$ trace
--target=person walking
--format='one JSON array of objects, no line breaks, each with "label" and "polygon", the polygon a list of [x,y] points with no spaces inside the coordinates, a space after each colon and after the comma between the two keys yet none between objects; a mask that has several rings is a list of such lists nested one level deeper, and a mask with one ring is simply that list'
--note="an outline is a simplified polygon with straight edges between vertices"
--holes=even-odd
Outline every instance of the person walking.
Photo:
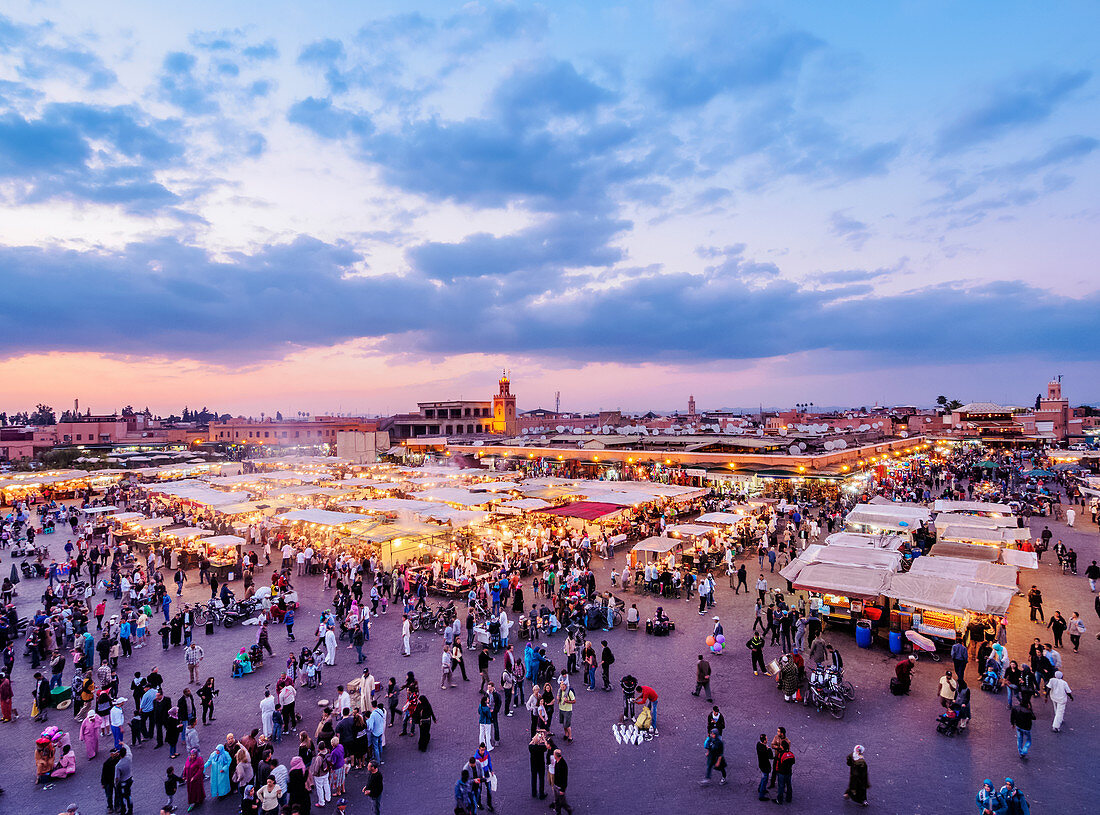
[{"label": "person walking", "polygon": [[969,660],[968,650],[961,636],[956,636],[955,641],[951,648],[950,653],[954,666],[956,675],[960,680],[964,678],[965,674],[965,670]]},{"label": "person walking", "polygon": [[773,763],[773,753],[768,744],[768,740],[766,734],[761,734],[756,745],[756,749],[758,761],[758,766],[761,773],[761,778],[758,787],[758,800],[763,801],[769,800],[768,792],[769,784]]},{"label": "person walking", "polygon": [[856,802],[863,806],[868,806],[867,791],[870,787],[867,764],[864,754],[864,746],[856,745],[851,754],[847,756],[847,764],[849,768],[849,779],[848,786],[843,798]]},{"label": "person walking", "polygon": [[705,690],[707,702],[713,702],[710,685],[711,671],[711,666],[701,653],[697,657],[698,661],[696,667],[696,685],[692,695],[696,697],[700,696],[700,692]]},{"label": "person walking", "polygon": [[488,695],[482,694],[478,709],[479,741],[485,744],[488,750],[492,750],[494,745],[492,739],[492,714],[491,705]]},{"label": "person walking", "polygon": [[1007,808],[1005,802],[994,787],[991,779],[986,779],[983,783],[982,788],[977,792],[975,801],[980,815],[1005,815]]},{"label": "person walking", "polygon": [[1063,647],[1063,636],[1068,626],[1060,611],[1056,610],[1047,623],[1047,626],[1052,632],[1055,647]]},{"label": "person walking", "polygon": [[957,688],[957,683],[954,679],[949,669],[939,681],[939,696],[941,707],[948,709],[956,694]]},{"label": "person walking", "polygon": [[401,656],[406,657],[411,656],[411,624],[407,614],[403,614],[401,634],[402,638],[402,647]]},{"label": "person walking", "polygon": [[1041,591],[1034,584],[1029,591],[1027,597],[1030,610],[1030,620],[1035,623],[1037,614],[1040,621],[1045,621],[1045,618],[1042,606],[1043,600]]},{"label": "person walking", "polygon": [[1067,701],[1073,699],[1072,690],[1064,679],[1062,671],[1057,671],[1047,684],[1047,696],[1054,706],[1054,714],[1052,725],[1052,732],[1061,732]]},{"label": "person walking", "polygon": [[709,733],[703,744],[706,760],[705,778],[699,783],[705,785],[710,783],[712,773],[715,769],[720,772],[722,777],[719,783],[723,785],[727,784],[726,763],[724,756],[724,742],[716,729],[712,729]]},{"label": "person walking", "polygon": [[1086,568],[1085,575],[1089,583],[1090,592],[1096,593],[1097,589],[1097,581],[1100,580],[1100,566],[1098,566],[1097,561],[1093,560],[1090,565]]},{"label": "person walking", "polygon": [[764,640],[759,634],[755,633],[746,643],[746,647],[750,650],[752,667],[754,676],[758,676],[761,671],[767,672],[763,657],[762,650],[764,646]]},{"label": "person walking", "polygon": [[1067,628],[1073,649],[1074,654],[1079,652],[1081,638],[1087,630],[1085,625],[1081,619],[1079,612],[1073,612]]},{"label": "person walking", "polygon": [[743,563],[739,565],[736,573],[737,577],[737,582],[735,594],[739,594],[741,587],[745,587],[746,593],[750,593],[747,586],[747,570],[745,564]]},{"label": "person walking", "polygon": [[372,759],[367,765],[368,772],[367,783],[363,788],[363,793],[367,798],[371,805],[371,811],[372,815],[380,815],[381,811],[381,801],[383,790],[383,778],[378,763]]},{"label": "person walking", "polygon": [[1018,788],[1012,778],[1006,776],[1005,783],[999,791],[999,795],[1005,806],[1005,815],[1029,815],[1030,811],[1029,805],[1024,795]]},{"label": "person walking", "polygon": [[573,809],[567,800],[566,795],[568,784],[568,765],[560,749],[556,749],[553,754],[554,760],[553,782],[554,802],[553,807],[558,815],[564,810],[572,815]]},{"label": "person walking", "polygon": [[1030,701],[1026,702],[1021,698],[1020,702],[1014,705],[1010,714],[1010,722],[1017,730],[1017,748],[1021,759],[1027,759],[1031,744],[1032,738],[1031,734],[1033,723],[1036,717],[1030,706]]}]

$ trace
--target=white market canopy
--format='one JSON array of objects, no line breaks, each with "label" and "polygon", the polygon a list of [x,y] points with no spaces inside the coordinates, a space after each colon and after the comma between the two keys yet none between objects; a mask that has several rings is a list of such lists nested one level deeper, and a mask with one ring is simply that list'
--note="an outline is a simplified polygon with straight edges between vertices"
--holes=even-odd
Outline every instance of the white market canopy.
[{"label": "white market canopy", "polygon": [[1016,590],[1018,570],[1013,566],[984,562],[972,559],[935,556],[924,556],[914,559],[909,574],[932,576],[951,579],[961,583],[977,583],[997,586]]},{"label": "white market canopy", "polygon": [[120,513],[115,513],[107,516],[107,520],[120,523],[125,523],[139,520],[145,517],[141,512],[122,512]]},{"label": "white market canopy", "polygon": [[967,527],[994,529],[1002,529],[1007,528],[1022,529],[1015,516],[984,516],[961,513],[941,513],[936,518],[935,523],[937,530],[944,527],[956,525]]},{"label": "white market canopy", "polygon": [[[802,572],[819,565],[837,566],[846,569],[862,569],[881,572],[887,574],[896,572],[900,566],[902,556],[900,552],[869,547],[837,546],[812,544],[780,571],[781,576],[795,584],[797,589],[803,578]],[[828,572],[818,572],[819,576]],[[830,593],[844,594],[838,591]]]},{"label": "white market canopy", "polygon": [[944,542],[976,543],[990,545],[1003,546],[1007,544],[1013,544],[1030,538],[1030,531],[1016,527],[996,529],[957,525],[952,525],[937,530],[937,540]]},{"label": "white market canopy", "polygon": [[222,505],[215,508],[216,512],[223,515],[232,516],[253,513],[272,507],[271,503],[266,503],[262,501],[247,501],[241,503]]},{"label": "white market canopy", "polygon": [[[847,514],[846,523],[848,527],[864,527],[872,529],[912,532],[920,528],[922,522],[927,523],[930,519],[930,511],[924,508],[903,506],[895,504],[884,505],[868,504],[858,504]],[[858,528],[851,531],[863,531]]]},{"label": "white market canopy", "polygon": [[95,506],[82,508],[81,511],[87,515],[95,515],[105,513],[116,512],[120,509],[112,504],[107,506]]},{"label": "white market canopy", "polygon": [[1004,516],[1010,517],[1014,515],[1013,509],[1008,504],[974,501],[960,501],[944,499],[934,501],[933,510],[937,513],[953,513],[979,515]]},{"label": "white market canopy", "polygon": [[987,545],[955,542],[937,542],[929,552],[929,556],[936,557],[943,557],[964,558],[991,563],[1001,563],[1018,568],[1038,569],[1037,553],[1033,552]]},{"label": "white market canopy", "polygon": [[535,511],[547,508],[551,505],[547,502],[537,498],[523,498],[504,502],[498,505],[498,509],[507,508],[522,511]]},{"label": "white market canopy", "polygon": [[719,526],[731,526],[736,524],[745,519],[746,516],[738,513],[722,512],[709,512],[703,514],[696,518],[694,522],[700,524],[709,524]]},{"label": "white market canopy", "polygon": [[180,539],[191,539],[206,536],[214,536],[214,531],[199,527],[179,527],[172,529],[162,529],[160,533],[163,537],[170,537]]},{"label": "white market canopy", "polygon": [[714,534],[715,530],[712,526],[708,526],[703,524],[689,523],[683,524],[675,524],[667,526],[665,531],[666,535],[674,537],[702,537],[710,534]]},{"label": "white market canopy", "polygon": [[491,494],[476,494],[468,490],[460,488],[444,487],[424,491],[416,494],[425,500],[472,507],[479,507],[500,500],[498,496]]},{"label": "white market canopy", "polygon": [[963,584],[953,579],[909,573],[891,576],[888,586],[881,593],[901,603],[918,608],[939,610],[957,615],[973,612],[1004,616],[1016,592],[1015,588],[1007,588],[983,584]]},{"label": "white market canopy", "polygon": [[489,517],[489,513],[482,511],[475,511],[459,509],[447,506],[437,506],[433,509],[416,512],[416,516],[423,521],[431,520],[440,523],[447,523],[454,528],[464,527],[485,521]]},{"label": "white market canopy", "polygon": [[215,489],[204,483],[196,480],[185,480],[148,487],[149,494],[167,495],[181,500],[203,505],[216,506],[239,503],[249,500],[249,494],[242,492],[225,492]]},{"label": "white market canopy", "polygon": [[838,532],[825,537],[825,546],[853,547],[858,548],[868,547],[878,549],[894,551],[899,550],[905,541],[904,537],[898,534],[883,533],[879,534],[869,534],[850,532]]},{"label": "white market canopy", "polygon": [[231,548],[244,543],[244,539],[238,536],[232,535],[216,535],[205,539],[203,543],[209,547],[218,548]]},{"label": "white market canopy", "polygon": [[303,523],[334,527],[346,526],[352,524],[362,523],[365,519],[357,513],[338,512],[329,510],[312,508],[308,509],[294,510],[276,516],[275,520],[286,523]]},{"label": "white market canopy", "polygon": [[128,524],[135,528],[145,530],[153,530],[169,526],[176,522],[170,517],[160,516],[132,522]]},{"label": "white market canopy", "polygon": [[633,551],[638,552],[650,552],[658,554],[664,554],[684,545],[684,540],[658,536],[652,536],[641,541],[633,546]]},{"label": "white market canopy", "polygon": [[379,513],[414,512],[436,509],[438,505],[432,502],[409,499],[389,498],[384,499],[345,501],[342,505],[356,508],[370,514]]},{"label": "white market canopy", "polygon": [[869,600],[876,598],[880,595],[893,574],[890,570],[821,562],[810,564],[800,568],[797,578],[791,581],[795,589],[823,594],[832,594],[850,598],[854,597]]}]

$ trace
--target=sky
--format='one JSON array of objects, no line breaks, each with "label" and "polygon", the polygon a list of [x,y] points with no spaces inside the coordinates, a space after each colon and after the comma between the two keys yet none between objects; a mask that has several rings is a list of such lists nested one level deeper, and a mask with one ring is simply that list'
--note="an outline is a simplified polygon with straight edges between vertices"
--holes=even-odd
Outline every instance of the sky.
[{"label": "sky", "polygon": [[560,390],[562,409],[684,410],[690,394],[700,406],[931,404],[937,396],[1027,405],[1059,373],[1072,402],[1100,402],[1100,273],[1100,122],[1096,3],[798,2],[275,2],[105,3],[8,0],[0,18],[0,410],[80,404],[103,413],[130,404],[163,413],[207,405],[229,413],[390,413],[413,409],[417,400],[488,397],[507,368],[521,409],[551,406]]}]

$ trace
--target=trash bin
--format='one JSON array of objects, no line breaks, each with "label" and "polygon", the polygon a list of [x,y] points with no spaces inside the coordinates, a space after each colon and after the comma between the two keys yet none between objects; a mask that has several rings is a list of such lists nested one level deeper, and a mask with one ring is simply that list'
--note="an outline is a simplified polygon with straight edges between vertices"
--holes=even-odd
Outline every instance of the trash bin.
[{"label": "trash bin", "polygon": [[856,642],[858,647],[863,648],[870,648],[872,644],[872,634],[870,621],[866,620],[859,620],[856,624]]},{"label": "trash bin", "polygon": [[889,647],[891,652],[895,654],[900,654],[902,651],[903,638],[901,632],[897,631],[891,631],[889,634]]}]

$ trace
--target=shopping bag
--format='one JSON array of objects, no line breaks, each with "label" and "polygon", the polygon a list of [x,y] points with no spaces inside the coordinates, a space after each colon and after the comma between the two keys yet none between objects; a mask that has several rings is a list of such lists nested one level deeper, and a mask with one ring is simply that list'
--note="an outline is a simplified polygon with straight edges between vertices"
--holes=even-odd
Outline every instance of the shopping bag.
[{"label": "shopping bag", "polygon": [[498,788],[498,780],[496,775],[494,771],[494,773],[490,773],[489,777],[490,791],[496,792]]},{"label": "shopping bag", "polygon": [[636,719],[635,724],[638,730],[647,730],[651,727],[652,719],[650,711],[648,707],[643,707]]}]

